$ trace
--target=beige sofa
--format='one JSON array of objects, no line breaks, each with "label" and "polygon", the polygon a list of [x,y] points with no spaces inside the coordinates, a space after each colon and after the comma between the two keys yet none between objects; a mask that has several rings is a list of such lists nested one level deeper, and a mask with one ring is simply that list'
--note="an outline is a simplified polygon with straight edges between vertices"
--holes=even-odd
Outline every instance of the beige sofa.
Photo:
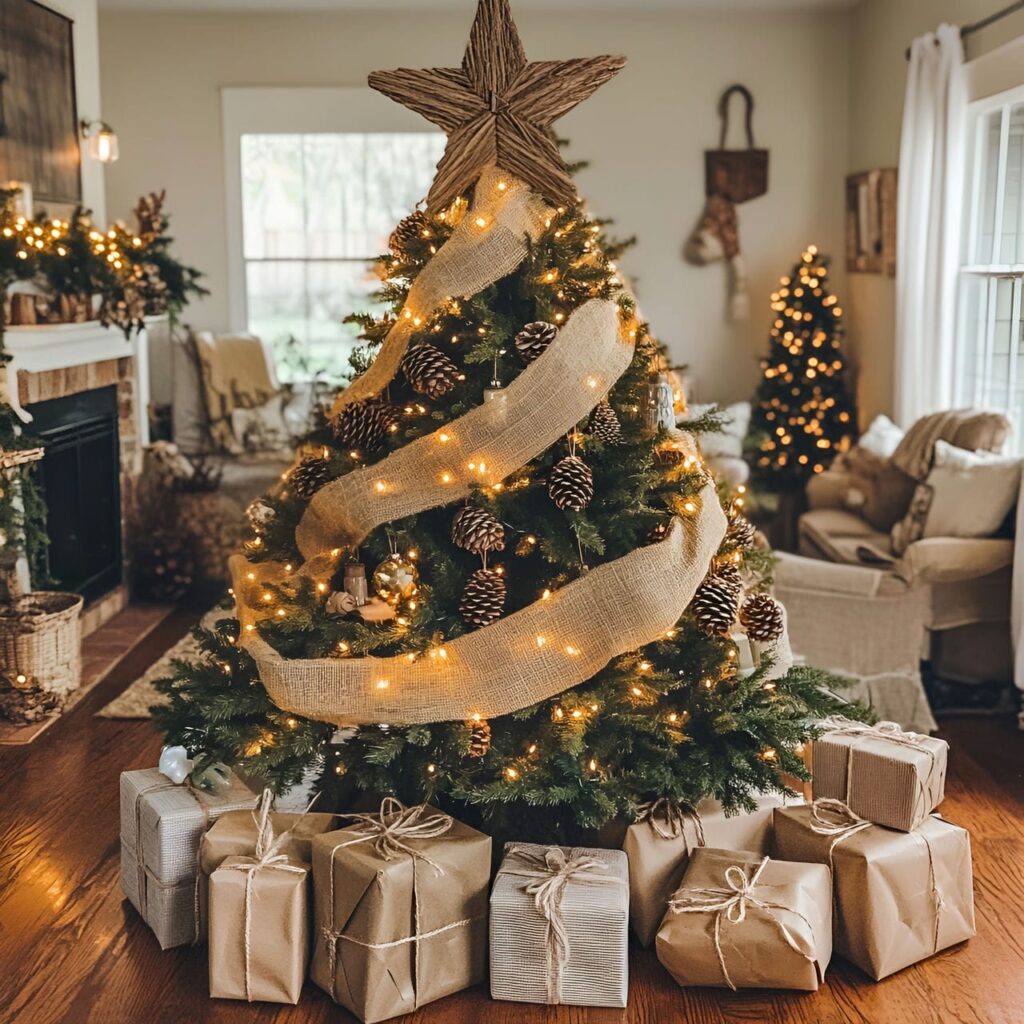
[{"label": "beige sofa", "polygon": [[921,685],[920,661],[930,661],[933,673],[946,680],[969,683],[1010,680],[1013,676],[1009,626],[1013,540],[1005,538],[928,537],[911,542],[901,554],[895,555],[890,533],[875,528],[850,507],[852,482],[849,463],[841,458],[834,468],[812,479],[807,491],[809,509],[799,520],[797,554],[780,554],[775,589],[788,610],[792,649],[811,664],[844,673],[858,680],[853,694],[873,705],[881,716],[922,732],[935,726]]}]

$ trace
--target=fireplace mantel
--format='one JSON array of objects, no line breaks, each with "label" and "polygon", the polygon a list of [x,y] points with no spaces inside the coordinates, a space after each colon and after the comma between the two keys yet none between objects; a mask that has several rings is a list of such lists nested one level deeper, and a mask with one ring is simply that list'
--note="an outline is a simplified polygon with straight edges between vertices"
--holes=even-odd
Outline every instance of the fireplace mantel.
[{"label": "fireplace mantel", "polygon": [[[6,368],[6,379],[0,382],[3,398],[10,403],[25,423],[32,419],[21,402],[25,387],[19,387],[19,375],[34,374],[91,366],[131,357],[133,361],[134,405],[133,416],[140,445],[147,445],[149,435],[148,422],[149,386],[147,331],[134,332],[129,340],[119,329],[103,327],[97,320],[83,323],[6,327],[4,334],[5,347],[11,359]],[[153,317],[145,321],[150,325],[164,321],[167,317]]]}]

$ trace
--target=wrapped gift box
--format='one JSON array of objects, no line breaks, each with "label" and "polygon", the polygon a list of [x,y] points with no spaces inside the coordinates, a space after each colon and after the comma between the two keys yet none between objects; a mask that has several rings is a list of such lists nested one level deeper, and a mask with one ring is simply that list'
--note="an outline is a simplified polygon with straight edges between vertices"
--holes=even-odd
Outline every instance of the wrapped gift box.
[{"label": "wrapped gift box", "polygon": [[198,849],[202,835],[219,816],[230,811],[253,809],[258,797],[235,778],[225,793],[213,794],[172,783],[155,768],[121,773],[120,793],[122,888],[126,897],[145,919],[164,949],[192,942],[195,938],[195,887]]},{"label": "wrapped gift box", "polygon": [[[222,815],[201,838],[199,851],[198,902],[199,921],[198,932],[200,939],[206,936],[209,877],[228,857],[252,857],[255,853],[258,837],[258,824],[251,811],[233,811]],[[279,850],[292,862],[310,867],[312,862],[312,841],[314,836],[331,831],[337,823],[338,815],[316,812],[298,813],[270,812],[269,820],[275,836],[284,837]]]},{"label": "wrapped gift box", "polygon": [[777,988],[813,991],[822,983],[832,952],[831,879],[827,866],[771,859],[749,852],[702,848],[693,852],[679,890],[675,893],[656,937],[657,957],[680,985],[740,988]]},{"label": "wrapped gift box", "polygon": [[[311,978],[340,1004],[368,1024],[411,1012],[435,1000],[484,981],[486,974],[487,898],[491,865],[491,839],[487,836],[429,807],[396,810],[385,807],[378,816],[359,816],[364,820],[352,827],[313,837],[313,861],[315,938]],[[419,833],[434,831],[428,838],[417,838],[417,825],[426,826]]]},{"label": "wrapped gift box", "polygon": [[812,743],[813,797],[841,800],[859,817],[895,829],[911,832],[941,803],[944,793],[948,745],[946,741],[921,734],[905,732],[893,723],[881,723],[875,727],[841,721]]},{"label": "wrapped gift box", "polygon": [[856,828],[856,819],[850,817],[845,832],[841,821],[833,823],[833,833],[814,830],[831,827],[814,806],[780,809],[775,812],[776,849],[780,857],[833,865],[836,912],[834,935],[836,951],[878,980],[975,935],[970,840],[967,831],[936,816],[927,817],[913,833],[897,831],[878,826]]},{"label": "wrapped gift box", "polygon": [[[615,850],[553,847],[508,843],[491,895],[490,946],[490,982],[492,999],[585,1006],[625,1007],[628,990],[628,871],[625,853]],[[567,940],[563,946],[554,939],[561,925]]]},{"label": "wrapped gift box", "polygon": [[694,813],[678,808],[665,801],[658,801],[645,807],[641,818],[628,828],[621,846],[629,861],[630,901],[630,920],[634,931],[643,946],[651,945],[664,916],[669,898],[680,884],[692,850],[704,845],[726,849],[738,849],[764,854],[770,851],[772,816],[775,808],[783,805],[784,797],[772,794],[758,797],[756,811],[727,816],[720,803],[710,799],[701,802]]},{"label": "wrapped gift box", "polygon": [[264,860],[245,856],[230,856],[212,874],[209,881],[209,990],[212,998],[243,999],[247,1001],[298,1003],[305,978],[309,956],[308,867],[281,856]]}]

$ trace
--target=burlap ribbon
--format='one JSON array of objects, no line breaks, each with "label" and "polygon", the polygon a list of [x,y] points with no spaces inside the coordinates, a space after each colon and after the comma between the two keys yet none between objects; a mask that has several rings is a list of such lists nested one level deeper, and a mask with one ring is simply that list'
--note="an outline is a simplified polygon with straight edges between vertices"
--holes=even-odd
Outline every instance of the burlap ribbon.
[{"label": "burlap ribbon", "polygon": [[418,275],[410,290],[404,309],[385,339],[373,365],[335,398],[332,415],[352,402],[380,394],[397,373],[411,336],[427,317],[448,300],[472,296],[514,271],[528,254],[530,241],[538,237],[544,229],[549,212],[544,203],[522,182],[496,167],[489,167],[482,172],[476,184],[472,208],[461,220],[448,240]]},{"label": "burlap ribbon", "polygon": [[545,352],[520,374],[496,400],[482,404],[440,428],[409,443],[377,463],[350,472],[321,487],[310,503],[296,531],[296,542],[311,571],[322,572],[330,566],[324,555],[334,549],[354,547],[377,526],[466,498],[474,486],[496,486],[555,443],[591,412],[633,360],[634,349],[614,301],[592,299],[574,311]]},{"label": "burlap ribbon", "polygon": [[287,855],[282,852],[282,846],[289,839],[290,829],[275,837],[270,813],[273,802],[272,793],[266,789],[259,805],[252,813],[257,829],[257,840],[254,856],[246,859],[247,863],[238,863],[223,865],[217,870],[237,870],[245,873],[244,924],[243,928],[245,991],[247,1001],[251,1002],[251,927],[254,880],[259,871],[273,870],[305,875],[308,869],[289,862]]},{"label": "burlap ribbon", "polygon": [[734,924],[742,924],[746,917],[748,906],[761,910],[776,927],[783,938],[792,949],[812,963],[814,959],[778,916],[779,912],[789,913],[800,919],[813,935],[813,927],[804,915],[780,903],[765,899],[756,895],[759,878],[770,858],[765,857],[749,878],[741,865],[732,865],[726,869],[724,877],[726,885],[721,888],[680,888],[669,900],[669,911],[675,913],[714,913],[713,939],[723,978],[729,988],[736,992],[736,987],[729,974],[721,941],[721,930],[723,918]]},{"label": "burlap ribbon", "polygon": [[[834,851],[839,844],[850,837],[868,829],[881,827],[859,816],[843,801],[832,799],[820,798],[813,801],[809,826],[816,834],[832,837],[828,852],[828,864],[834,873]],[[933,953],[938,951],[941,918],[944,902],[937,883],[933,849],[927,837],[919,832],[906,833],[924,844],[928,863],[929,888],[934,914],[933,941]]]},{"label": "burlap ribbon", "polygon": [[701,847],[705,845],[702,819],[695,809],[682,806],[670,798],[664,796],[655,800],[637,806],[637,821],[646,821],[654,833],[662,839],[673,840],[683,836],[688,854],[690,844],[686,838],[686,822],[693,822],[697,840],[697,846]]},{"label": "burlap ribbon", "polygon": [[418,899],[413,900],[414,922],[413,934],[399,939],[376,943],[362,941],[337,930],[334,920],[335,906],[335,857],[338,850],[369,841],[378,855],[387,861],[403,855],[430,865],[438,873],[444,875],[444,869],[421,850],[409,845],[409,841],[422,841],[441,837],[452,829],[454,818],[440,812],[428,814],[426,804],[407,807],[394,797],[386,797],[382,801],[379,813],[341,815],[356,821],[363,831],[349,834],[350,838],[334,846],[330,853],[329,892],[330,923],[321,927],[321,936],[326,946],[333,999],[338,1003],[337,980],[337,948],[339,940],[368,949],[381,950],[412,944],[415,950],[415,975],[418,979],[420,943],[458,928],[466,927],[482,918],[477,917],[458,920],[427,932],[420,931],[420,907]]},{"label": "burlap ribbon", "polygon": [[[922,744],[929,738],[922,734],[903,730],[899,724],[891,721],[882,721],[873,726],[840,717],[831,717],[820,722],[825,731],[823,738],[833,735],[838,735],[854,737],[856,741],[848,746],[847,754],[844,805],[852,803],[852,789],[854,777],[854,755],[859,743],[866,739],[881,740],[893,745],[916,750],[926,754],[929,760],[929,780],[936,766],[935,752]],[[927,799],[927,791],[925,780],[918,777],[915,801],[915,813]],[[922,807],[926,814],[932,807]]]},{"label": "burlap ribbon", "polygon": [[533,897],[536,910],[545,920],[546,991],[548,1004],[560,1004],[564,971],[571,957],[571,947],[562,908],[566,891],[571,884],[625,884],[622,879],[607,873],[607,865],[603,860],[585,855],[581,850],[572,849],[567,858],[562,848],[554,847],[538,853],[519,847],[510,847],[500,870],[500,874],[509,874],[533,879],[524,886],[524,891]]}]

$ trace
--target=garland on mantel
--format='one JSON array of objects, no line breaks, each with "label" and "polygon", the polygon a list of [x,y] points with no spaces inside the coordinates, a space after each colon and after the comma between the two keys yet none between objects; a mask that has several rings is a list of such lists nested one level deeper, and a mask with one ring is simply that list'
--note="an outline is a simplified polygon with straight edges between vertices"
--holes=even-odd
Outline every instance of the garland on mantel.
[{"label": "garland on mantel", "polygon": [[[182,263],[171,254],[172,238],[167,235],[168,218],[163,208],[165,193],[154,193],[141,197],[133,211],[133,225],[117,222],[104,233],[93,225],[89,211],[78,206],[68,220],[39,214],[31,219],[17,214],[14,202],[20,190],[0,189],[0,320],[0,347],[4,325],[17,324],[78,322],[97,318],[104,326],[118,326],[128,337],[143,326],[145,317],[168,314],[173,324],[191,297],[209,294],[199,283],[201,272]],[[34,293],[7,294],[11,284],[29,280],[38,290]],[[99,309],[94,309],[93,296],[99,296]]]}]

